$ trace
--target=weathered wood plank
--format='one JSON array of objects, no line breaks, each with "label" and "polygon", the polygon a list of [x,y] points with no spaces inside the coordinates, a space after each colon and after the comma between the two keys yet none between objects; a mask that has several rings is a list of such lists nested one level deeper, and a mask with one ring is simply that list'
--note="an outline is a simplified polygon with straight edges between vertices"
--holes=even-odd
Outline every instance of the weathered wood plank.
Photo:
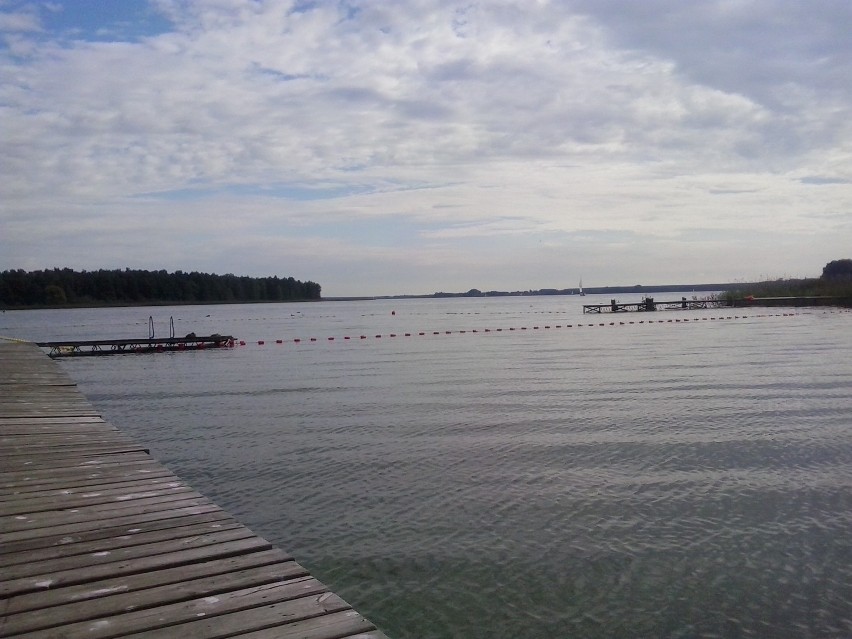
[{"label": "weathered wood plank", "polygon": [[332,613],[352,609],[349,605],[336,595],[330,592],[321,592],[313,595],[283,601],[264,606],[211,617],[211,611],[198,610],[206,613],[205,617],[179,626],[166,626],[154,631],[146,631],[144,635],[147,639],[172,639],[178,627],[183,639],[224,639],[241,632],[271,628]]},{"label": "weathered wood plank", "polygon": [[161,568],[177,566],[227,557],[271,548],[271,544],[260,537],[249,537],[244,539],[133,559],[121,562],[111,562],[96,566],[87,567],[85,571],[70,569],[13,579],[0,582],[0,598],[16,596],[26,593],[84,583],[116,576],[150,572]]},{"label": "weathered wood plank", "polygon": [[93,433],[50,435],[41,435],[37,434],[4,436],[0,435],[0,446],[6,455],[27,453],[28,450],[30,454],[49,454],[55,450],[84,450],[90,446],[134,446],[138,448],[138,444],[124,434],[118,433],[103,432],[97,434]]},{"label": "weathered wood plank", "polygon": [[386,639],[384,635],[376,630],[375,626],[354,610],[349,609],[319,616],[244,634],[239,635],[239,639],[338,639],[342,637],[350,637],[354,639]]},{"label": "weathered wood plank", "polygon": [[75,426],[89,424],[102,424],[113,428],[100,416],[66,417],[49,417],[27,418],[19,418],[0,415],[0,429],[10,426],[18,426],[22,424],[35,428],[39,428],[54,425],[60,426],[65,425]]},{"label": "weathered wood plank", "polygon": [[163,530],[166,535],[170,529],[189,527],[199,524],[218,523],[226,525],[235,521],[232,516],[212,505],[209,511],[191,515],[183,514],[168,518],[122,525],[101,527],[67,534],[53,534],[40,537],[28,537],[3,544],[3,561],[10,563],[17,563],[13,558],[19,553],[24,553],[35,550],[48,554],[56,552],[60,554],[74,554],[72,550],[65,551],[64,549],[75,544],[94,542],[101,540],[114,540],[118,548],[124,538]]},{"label": "weathered wood plank", "polygon": [[100,414],[91,407],[82,403],[74,405],[56,403],[50,404],[43,402],[0,402],[0,413],[9,416],[17,416],[27,418],[35,418],[41,415],[72,417],[83,416],[100,416]]},{"label": "weathered wood plank", "polygon": [[54,460],[42,460],[34,459],[30,461],[16,459],[14,468],[10,468],[5,472],[18,472],[30,470],[48,470],[52,468],[76,468],[87,469],[98,468],[107,464],[117,464],[139,462],[152,462],[147,453],[133,451],[111,455],[107,454],[98,455],[91,458],[86,457],[72,458],[61,458]]},{"label": "weathered wood plank", "polygon": [[220,574],[193,579],[183,579],[176,583],[139,590],[118,592],[105,597],[44,608],[40,614],[7,614],[1,630],[8,635],[23,633],[92,620],[203,598],[215,597],[234,591],[284,582],[309,576],[306,570],[293,560],[252,567]]},{"label": "weathered wood plank", "polygon": [[0,501],[0,517],[10,515],[32,515],[39,513],[65,510],[112,504],[124,506],[131,506],[140,500],[179,494],[186,496],[190,494],[198,494],[185,485],[179,482],[172,482],[157,486],[153,486],[140,490],[130,487],[105,491],[97,490],[85,493],[68,495],[64,494],[41,498],[31,498],[16,502]]},{"label": "weathered wood plank", "polygon": [[49,465],[51,461],[55,463],[64,463],[70,460],[88,460],[108,455],[112,455],[137,452],[142,453],[149,453],[148,449],[137,444],[108,444],[104,445],[93,445],[89,447],[57,447],[40,450],[24,447],[11,449],[4,458],[4,462],[13,468],[18,467],[26,467],[36,465]]},{"label": "weathered wood plank", "polygon": [[78,495],[94,491],[111,491],[119,489],[136,490],[144,490],[149,487],[156,487],[180,481],[166,469],[162,469],[158,474],[132,478],[123,478],[119,481],[106,482],[102,479],[77,480],[73,485],[63,482],[56,485],[39,488],[31,486],[15,487],[7,489],[0,488],[0,505],[5,501],[33,500],[63,495]]},{"label": "weathered wood plank", "polygon": [[205,578],[222,578],[232,572],[257,569],[268,566],[294,562],[291,556],[277,548],[269,549],[202,562],[174,567],[168,567],[146,572],[109,578],[53,589],[19,595],[6,601],[6,613],[10,615],[29,611],[40,610],[82,602],[90,603],[106,597],[112,597],[119,593],[129,593],[133,596],[145,597],[144,592],[150,589],[171,586],[180,587],[182,583]]},{"label": "weathered wood plank", "polygon": [[49,531],[58,525],[81,524],[96,527],[104,523],[109,524],[108,519],[119,519],[125,516],[141,515],[166,510],[209,504],[208,499],[194,492],[177,494],[136,500],[133,504],[126,504],[119,507],[111,505],[100,505],[56,511],[40,512],[22,515],[0,517],[0,530],[4,531],[0,536],[0,541],[5,535],[23,531],[45,530]]},{"label": "weathered wood plank", "polygon": [[70,471],[61,469],[52,475],[48,472],[0,473],[0,494],[18,494],[48,491],[52,489],[75,488],[85,489],[85,486],[114,483],[143,481],[150,478],[173,476],[166,469],[150,460],[143,464],[130,464],[126,467],[114,465],[92,472],[88,470],[81,472],[76,469]]},{"label": "weathered wood plank", "polygon": [[92,570],[109,564],[194,549],[237,541],[256,537],[251,531],[242,526],[233,526],[220,530],[201,532],[187,537],[171,538],[144,544],[104,549],[104,544],[96,551],[51,558],[6,566],[3,571],[3,582],[20,580],[26,577],[43,576],[72,570],[79,571],[81,575],[88,575]]},{"label": "weathered wood plank", "polygon": [[[85,521],[69,523],[57,523],[53,525],[36,529],[27,529],[11,532],[0,532],[0,546],[7,544],[25,540],[35,541],[40,538],[52,538],[58,535],[76,535],[100,530],[104,527],[137,526],[153,521],[174,520],[183,517],[221,511],[219,507],[209,502],[197,504],[177,502],[169,504],[170,508],[143,513],[133,513],[123,516],[99,521],[94,524],[90,521]],[[0,523],[0,531],[4,530]]]},{"label": "weathered wood plank", "polygon": [[82,402],[73,402],[73,405],[50,401],[35,402],[13,401],[0,402],[0,413],[9,417],[25,417],[34,418],[42,416],[61,417],[101,417],[100,413],[89,404]]},{"label": "weathered wood plank", "polygon": [[[256,618],[255,612],[260,611],[260,618],[267,622],[274,617],[278,619],[300,619],[349,608],[340,598],[328,592],[326,587],[310,576],[292,578],[283,582],[258,585],[213,596],[205,597],[63,626],[55,631],[50,629],[39,632],[38,637],[69,639],[108,639],[142,633],[147,637],[168,637],[172,639],[177,633],[182,637],[227,637]],[[34,635],[24,634],[19,637],[28,639]]]},{"label": "weathered wood plank", "polygon": [[43,608],[39,615],[27,614],[11,614],[6,616],[2,630],[9,635],[103,618],[199,599],[225,595],[231,591],[243,590],[309,577],[307,571],[293,560],[194,579],[185,579],[173,584],[129,592],[120,592],[96,599]]},{"label": "weathered wood plank", "polygon": [[51,432],[49,428],[55,429],[61,425],[50,425],[46,428],[36,429],[32,426],[19,427],[17,432],[9,432],[0,427],[0,442],[9,445],[32,443],[38,441],[42,446],[55,443],[78,444],[83,444],[89,441],[108,440],[112,441],[118,439],[133,441],[128,435],[110,426],[105,422],[101,424],[81,424],[75,425],[58,432]]},{"label": "weathered wood plank", "polygon": [[58,543],[35,548],[18,548],[13,551],[8,547],[4,547],[0,557],[0,567],[66,558],[77,555],[117,550],[133,546],[169,541],[237,528],[246,528],[233,519],[215,519],[207,516],[208,520],[188,524],[185,517],[178,520],[182,525],[167,527],[160,526],[150,530],[131,528],[122,535],[103,536],[93,539],[84,540],[73,536],[66,536],[59,539]]},{"label": "weathered wood plank", "polygon": [[7,384],[6,391],[0,399],[0,403],[29,402],[35,400],[43,404],[61,404],[71,401],[77,404],[84,405],[89,404],[74,385],[52,386],[45,390],[45,385],[40,383],[15,383],[14,388],[14,393],[10,392]]}]

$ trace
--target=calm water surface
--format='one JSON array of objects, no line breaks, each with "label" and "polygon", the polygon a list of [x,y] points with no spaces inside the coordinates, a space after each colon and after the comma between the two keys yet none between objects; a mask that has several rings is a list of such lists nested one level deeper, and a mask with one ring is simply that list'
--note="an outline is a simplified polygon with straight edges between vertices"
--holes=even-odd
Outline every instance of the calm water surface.
[{"label": "calm water surface", "polygon": [[593,317],[581,315],[579,304],[609,301],[586,297],[427,300],[14,312],[0,317],[0,334],[34,339],[147,336],[149,314],[165,336],[172,315],[178,332],[235,334],[248,345],[230,350],[63,360],[62,365],[110,421],[151,447],[154,456],[259,533],[286,550],[393,638],[670,637],[849,637],[852,628],[852,313],[822,309],[711,310]]}]

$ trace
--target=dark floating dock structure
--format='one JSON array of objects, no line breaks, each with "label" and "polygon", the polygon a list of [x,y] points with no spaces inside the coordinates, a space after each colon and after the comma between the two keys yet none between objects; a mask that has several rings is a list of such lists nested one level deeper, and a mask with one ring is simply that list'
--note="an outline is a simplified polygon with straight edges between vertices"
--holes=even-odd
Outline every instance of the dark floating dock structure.
[{"label": "dark floating dock structure", "polygon": [[221,639],[238,636],[255,639],[387,639],[385,635],[282,551],[256,535],[149,456],[148,451],[102,419],[62,370],[33,344],[0,341],[0,636],[21,638],[104,639],[134,635],[148,638]]},{"label": "dark floating dock structure", "polygon": [[49,357],[94,356],[133,353],[144,353],[191,350],[202,350],[206,348],[213,348],[232,347],[236,344],[233,336],[216,334],[208,336],[197,336],[191,334],[183,337],[127,339],[77,340],[65,340],[38,342],[37,346],[51,349],[49,353]]},{"label": "dark floating dock structure", "polygon": [[619,303],[613,298],[609,304],[591,304],[583,305],[583,313],[608,313],[631,312],[649,312],[661,310],[690,310],[727,307],[731,305],[726,299],[688,299],[684,297],[677,301],[656,301],[652,298],[646,297],[641,302]]},{"label": "dark floating dock structure", "polygon": [[166,338],[155,338],[153,317],[149,317],[149,332],[147,338],[82,340],[62,340],[38,342],[37,346],[50,349],[49,356],[53,358],[73,356],[95,356],[131,353],[146,353],[172,351],[199,350],[211,348],[233,347],[236,339],[232,336],[216,334],[205,336],[198,336],[193,332],[181,337],[175,335],[174,319],[170,316],[170,336]]}]

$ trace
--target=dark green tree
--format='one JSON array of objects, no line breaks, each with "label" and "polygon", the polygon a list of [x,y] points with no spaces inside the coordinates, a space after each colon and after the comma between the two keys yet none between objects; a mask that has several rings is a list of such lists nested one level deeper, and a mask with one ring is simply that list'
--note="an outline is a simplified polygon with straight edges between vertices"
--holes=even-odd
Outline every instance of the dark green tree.
[{"label": "dark green tree", "polygon": [[827,263],[823,270],[821,278],[827,281],[847,281],[852,280],[852,259],[839,259]]}]

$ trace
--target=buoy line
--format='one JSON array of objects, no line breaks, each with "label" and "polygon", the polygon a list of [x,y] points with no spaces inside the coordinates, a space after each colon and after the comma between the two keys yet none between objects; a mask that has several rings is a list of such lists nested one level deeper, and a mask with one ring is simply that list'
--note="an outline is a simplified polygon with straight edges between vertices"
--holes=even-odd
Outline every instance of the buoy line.
[{"label": "buoy line", "polygon": [[[595,322],[550,324],[525,326],[449,330],[425,330],[369,334],[363,333],[341,336],[330,336],[320,339],[316,337],[283,339],[279,338],[268,340],[262,339],[256,340],[256,344],[261,346],[270,343],[281,345],[289,343],[297,345],[306,342],[310,343],[344,341],[360,341],[385,339],[448,335],[464,335],[486,333],[494,333],[582,328],[593,328],[631,325],[654,324],[674,324],[697,323],[704,321],[721,321],[783,317],[794,317],[807,314],[814,314],[812,310],[804,312],[776,313],[744,315],[723,315],[707,317],[677,318],[638,320],[599,321]],[[852,312],[851,309],[823,311],[823,314],[844,313]],[[246,340],[239,340],[238,345],[247,346]]]}]

